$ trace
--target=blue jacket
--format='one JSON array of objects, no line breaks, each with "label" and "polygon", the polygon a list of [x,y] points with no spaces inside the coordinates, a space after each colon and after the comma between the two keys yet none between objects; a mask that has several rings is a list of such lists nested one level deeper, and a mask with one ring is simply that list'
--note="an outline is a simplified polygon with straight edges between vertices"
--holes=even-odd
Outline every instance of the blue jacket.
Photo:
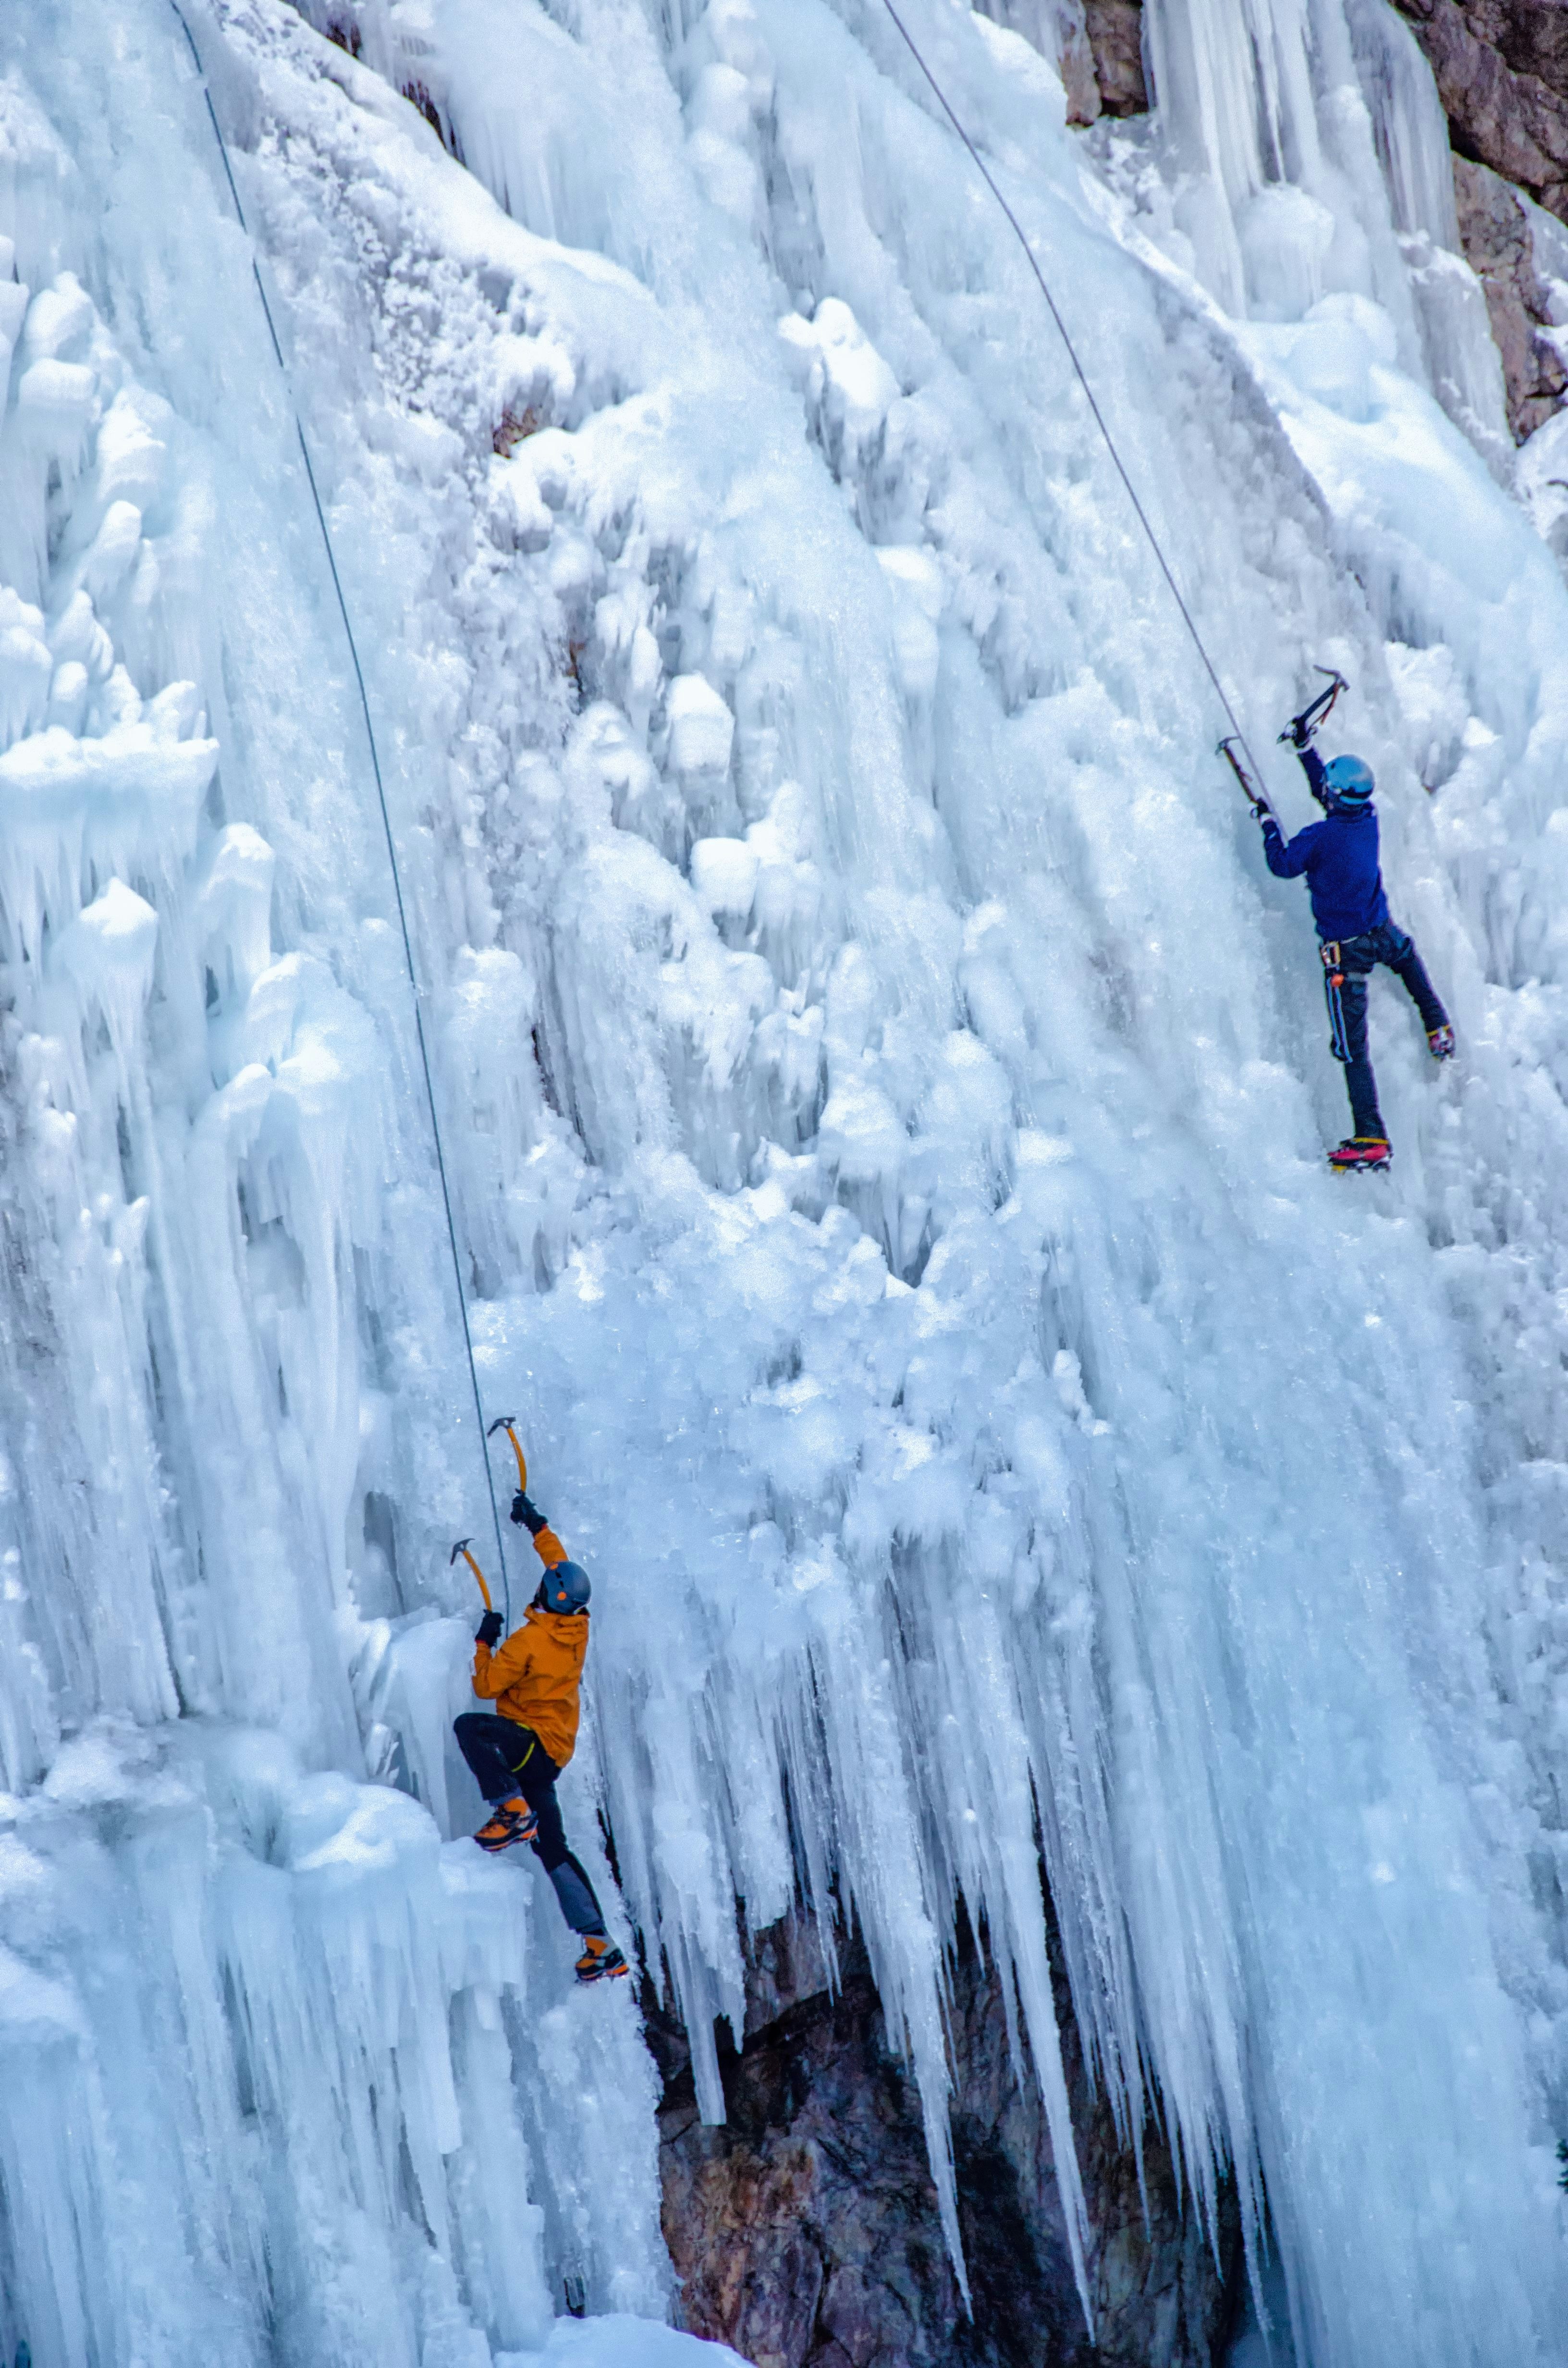
[{"label": "blue jacket", "polygon": [[[1264,849],[1268,867],[1273,875],[1290,880],[1306,873],[1314,923],[1321,940],[1356,938],[1388,922],[1390,915],[1381,874],[1379,825],[1370,803],[1355,814],[1332,809],[1323,821],[1311,825],[1286,842],[1271,814],[1263,823]],[[1314,792],[1321,789],[1324,768],[1314,750],[1309,748],[1301,754]]]}]

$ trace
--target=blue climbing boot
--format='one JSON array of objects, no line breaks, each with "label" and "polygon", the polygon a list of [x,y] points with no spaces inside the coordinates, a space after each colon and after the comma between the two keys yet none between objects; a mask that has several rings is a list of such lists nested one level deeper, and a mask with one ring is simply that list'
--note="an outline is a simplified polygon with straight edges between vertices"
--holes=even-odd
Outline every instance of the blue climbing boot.
[{"label": "blue climbing boot", "polygon": [[1453,1058],[1456,1049],[1455,1032],[1451,1025],[1445,1023],[1427,1032],[1428,1048],[1434,1060],[1439,1062]]}]

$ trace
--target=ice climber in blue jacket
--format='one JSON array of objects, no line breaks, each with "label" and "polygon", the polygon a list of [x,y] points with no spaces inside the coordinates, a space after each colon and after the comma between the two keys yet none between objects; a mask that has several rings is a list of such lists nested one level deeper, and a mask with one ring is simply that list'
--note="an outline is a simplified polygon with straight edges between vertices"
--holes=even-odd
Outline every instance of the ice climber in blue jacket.
[{"label": "ice climber in blue jacket", "polygon": [[1373,806],[1374,775],[1362,759],[1348,754],[1324,763],[1310,743],[1310,724],[1298,718],[1291,735],[1314,799],[1324,808],[1324,818],[1286,841],[1272,813],[1260,804],[1266,860],[1273,875],[1287,879],[1306,875],[1324,968],[1334,1056],[1344,1064],[1353,1132],[1330,1156],[1330,1164],[1340,1169],[1385,1167],[1392,1156],[1368,1047],[1368,982],[1376,965],[1386,965],[1396,974],[1417,1007],[1434,1060],[1446,1061],[1455,1050],[1454,1031],[1413,939],[1391,919],[1381,871],[1379,822]]}]

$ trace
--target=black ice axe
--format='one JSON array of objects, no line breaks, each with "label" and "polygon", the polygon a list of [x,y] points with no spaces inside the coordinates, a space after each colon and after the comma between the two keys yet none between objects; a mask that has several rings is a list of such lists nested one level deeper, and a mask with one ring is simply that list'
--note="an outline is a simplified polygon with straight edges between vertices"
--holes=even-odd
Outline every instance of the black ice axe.
[{"label": "black ice axe", "polygon": [[1273,814],[1265,793],[1253,780],[1238,753],[1239,735],[1228,735],[1218,743],[1216,753],[1224,757],[1250,803],[1255,816]]},{"label": "black ice axe", "polygon": [[1326,688],[1303,709],[1278,736],[1280,743],[1292,742],[1298,748],[1305,745],[1327,718],[1341,693],[1348,689],[1347,680],[1335,669],[1314,665],[1313,670],[1328,678]]}]

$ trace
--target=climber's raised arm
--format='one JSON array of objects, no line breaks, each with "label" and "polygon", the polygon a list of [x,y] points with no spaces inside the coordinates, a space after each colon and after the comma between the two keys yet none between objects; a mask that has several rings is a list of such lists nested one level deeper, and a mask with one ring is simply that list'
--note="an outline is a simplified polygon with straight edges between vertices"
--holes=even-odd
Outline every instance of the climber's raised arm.
[{"label": "climber's raised arm", "polygon": [[528,1528],[532,1537],[536,1552],[549,1570],[565,1563],[569,1560],[563,1545],[542,1514],[520,1487],[514,1495],[510,1516],[513,1523]]}]

